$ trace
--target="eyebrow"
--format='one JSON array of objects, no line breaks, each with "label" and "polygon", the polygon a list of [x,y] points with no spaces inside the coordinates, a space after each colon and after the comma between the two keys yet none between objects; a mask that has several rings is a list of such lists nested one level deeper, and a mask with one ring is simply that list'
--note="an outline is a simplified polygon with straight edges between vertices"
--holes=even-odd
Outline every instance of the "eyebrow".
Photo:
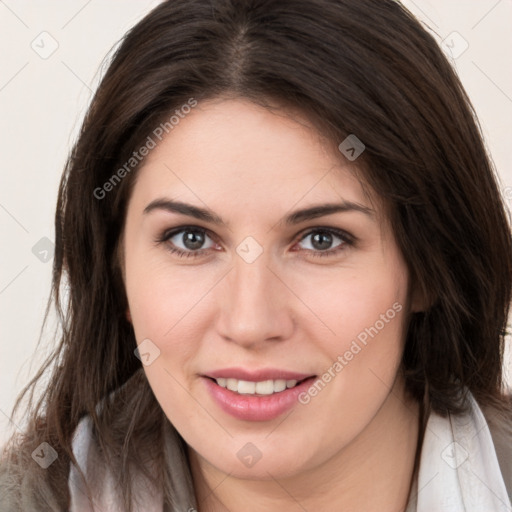
[{"label": "eyebrow", "polygon": [[[368,216],[373,217],[375,213],[373,209],[363,205],[349,201],[343,201],[340,203],[333,203],[317,205],[296,211],[290,214],[285,217],[285,224],[289,225],[293,225],[320,217],[337,213],[354,211],[362,213]],[[225,221],[211,210],[179,201],[172,200],[164,198],[160,198],[153,201],[146,206],[143,213],[148,214],[156,210],[161,210],[186,215],[210,223],[218,225],[228,225]]]}]

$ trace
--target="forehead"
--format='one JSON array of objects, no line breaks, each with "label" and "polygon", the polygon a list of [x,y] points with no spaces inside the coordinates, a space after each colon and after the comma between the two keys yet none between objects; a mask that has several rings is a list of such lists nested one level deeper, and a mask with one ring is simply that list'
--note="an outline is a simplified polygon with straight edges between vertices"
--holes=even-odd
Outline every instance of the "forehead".
[{"label": "forehead", "polygon": [[133,195],[146,202],[163,195],[200,202],[225,209],[236,208],[246,213],[279,208],[284,211],[296,205],[324,201],[334,202],[344,200],[369,205],[369,199],[347,160],[303,118],[283,111],[272,112],[247,100],[222,100],[218,99],[200,103],[176,125],[148,155],[138,174]]}]

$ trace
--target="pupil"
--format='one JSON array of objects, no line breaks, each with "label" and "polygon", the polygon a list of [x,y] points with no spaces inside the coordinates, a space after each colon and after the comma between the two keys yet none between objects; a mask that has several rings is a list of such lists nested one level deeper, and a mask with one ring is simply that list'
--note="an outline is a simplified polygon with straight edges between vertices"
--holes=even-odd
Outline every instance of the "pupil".
[{"label": "pupil", "polygon": [[183,242],[185,246],[189,249],[193,250],[194,249],[199,249],[203,245],[204,241],[204,234],[199,232],[189,231],[183,234]]},{"label": "pupil", "polygon": [[328,233],[322,232],[313,235],[312,240],[312,245],[317,249],[322,250],[329,249],[332,243],[332,235]]}]

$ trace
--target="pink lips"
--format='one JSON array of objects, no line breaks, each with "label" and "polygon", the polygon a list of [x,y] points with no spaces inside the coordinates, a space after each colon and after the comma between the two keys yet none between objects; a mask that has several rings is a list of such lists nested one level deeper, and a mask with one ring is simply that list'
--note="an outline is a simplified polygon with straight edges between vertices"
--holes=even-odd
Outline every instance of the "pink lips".
[{"label": "pink lips", "polygon": [[[309,388],[316,376],[312,375],[276,369],[265,369],[257,371],[252,371],[241,368],[228,368],[210,372],[202,377],[207,389],[215,403],[225,412],[238,419],[249,421],[268,421],[276,418],[298,403],[298,396]],[[284,391],[265,396],[247,395],[242,395],[222,387],[215,382],[214,378],[231,378],[253,382],[268,380],[296,380],[300,382],[294,388],[288,388]]]}]

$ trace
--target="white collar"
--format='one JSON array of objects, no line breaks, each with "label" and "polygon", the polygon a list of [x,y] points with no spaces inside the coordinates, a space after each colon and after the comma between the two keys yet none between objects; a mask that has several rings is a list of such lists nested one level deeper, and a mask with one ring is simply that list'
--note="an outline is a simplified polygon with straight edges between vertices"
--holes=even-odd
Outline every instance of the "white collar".
[{"label": "white collar", "polygon": [[469,393],[469,411],[463,415],[450,415],[444,417],[432,412],[428,420],[422,448],[418,478],[413,487],[407,512],[512,512],[512,507],[500,469],[493,441],[485,417],[473,396]]}]

